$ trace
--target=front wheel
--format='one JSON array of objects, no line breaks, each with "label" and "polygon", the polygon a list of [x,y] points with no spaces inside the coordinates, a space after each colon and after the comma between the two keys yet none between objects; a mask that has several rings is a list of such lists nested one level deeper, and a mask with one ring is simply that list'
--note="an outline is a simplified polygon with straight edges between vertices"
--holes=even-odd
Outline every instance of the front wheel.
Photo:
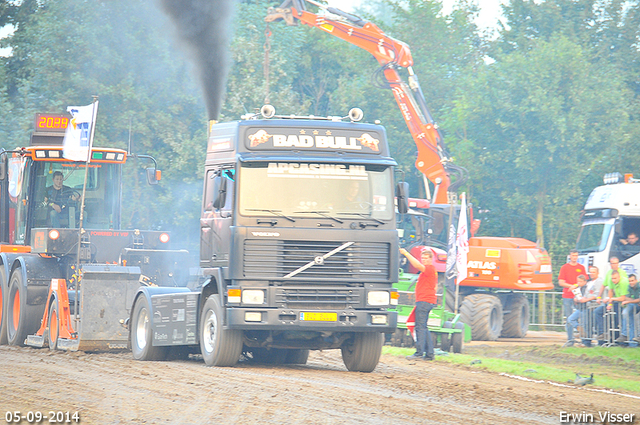
[{"label": "front wheel", "polygon": [[26,338],[29,332],[27,321],[27,309],[26,300],[27,296],[25,287],[23,281],[22,270],[18,266],[11,275],[9,286],[9,295],[7,313],[7,330],[8,344],[16,346],[24,346]]},{"label": "front wheel", "polygon": [[7,295],[8,291],[8,283],[6,278],[6,274],[4,264],[0,263],[0,345],[3,345],[7,344],[7,328],[6,321],[7,323],[6,313],[7,309],[5,303],[8,299]]},{"label": "front wheel", "polygon": [[384,340],[383,333],[366,332],[361,333],[355,333],[353,338],[345,342],[341,348],[343,361],[346,367],[349,371],[366,372],[372,372],[376,367],[379,361]]},{"label": "front wheel", "polygon": [[234,366],[238,361],[242,351],[243,345],[243,335],[241,331],[237,330],[224,329],[223,324],[223,309],[218,295],[210,295],[205,303],[202,312],[200,322],[200,344],[201,350],[205,363],[209,366]]},{"label": "front wheel", "polygon": [[133,357],[137,360],[147,361],[162,360],[166,357],[167,347],[159,346],[153,346],[152,343],[151,311],[146,297],[140,296],[136,302],[133,311],[130,330],[130,340]]},{"label": "front wheel", "polygon": [[451,336],[451,347],[454,353],[462,353],[464,345],[465,326],[462,322],[457,322],[455,328],[462,331],[458,333],[453,333]]},{"label": "front wheel", "polygon": [[58,309],[58,299],[54,298],[49,309],[48,320],[48,344],[50,350],[56,350],[58,346],[58,341],[60,330],[59,318]]}]

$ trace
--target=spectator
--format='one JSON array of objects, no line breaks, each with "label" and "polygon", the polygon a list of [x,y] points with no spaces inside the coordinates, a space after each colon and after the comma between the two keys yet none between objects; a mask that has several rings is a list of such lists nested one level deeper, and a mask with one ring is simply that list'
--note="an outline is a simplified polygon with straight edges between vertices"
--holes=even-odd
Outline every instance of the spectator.
[{"label": "spectator", "polygon": [[415,302],[416,300],[415,314],[416,352],[412,355],[407,357],[407,359],[415,359],[434,360],[434,345],[427,324],[430,311],[437,303],[436,295],[437,273],[435,268],[432,264],[433,260],[433,252],[428,248],[423,248],[421,255],[421,260],[419,261],[403,248],[400,248],[400,253],[405,256],[412,265],[421,272],[416,283],[415,294]]},{"label": "spectator", "polygon": [[599,269],[595,266],[589,266],[589,278],[590,278],[585,287],[584,302],[586,306],[582,313],[582,330],[581,334],[583,346],[591,346],[591,337],[593,336],[594,326],[594,311],[600,304],[605,303],[609,296],[602,297],[603,287],[603,279],[599,275]]},{"label": "spectator", "polygon": [[[605,287],[604,290],[608,290],[609,294],[609,300],[607,304],[603,304],[594,311],[596,318],[596,324],[598,335],[597,339],[601,342],[604,338],[604,319],[605,307],[607,312],[615,312],[613,327],[616,327],[618,320],[618,316],[620,312],[620,302],[624,301],[627,293],[629,284],[627,275],[622,269],[613,269],[608,272],[604,282]],[[617,257],[612,257],[610,261],[611,267],[618,266]]]},{"label": "spectator", "polygon": [[629,232],[626,239],[621,239],[619,240],[620,244],[624,245],[625,246],[631,246],[640,247],[639,238],[635,232]]},{"label": "spectator", "polygon": [[563,314],[567,319],[573,312],[574,308],[574,304],[573,300],[574,296],[572,290],[577,288],[577,277],[580,275],[585,275],[587,274],[584,266],[578,263],[579,254],[577,250],[571,250],[569,254],[569,263],[564,264],[561,268],[558,276],[559,284],[563,289]]},{"label": "spectator", "polygon": [[640,337],[636,336],[635,325],[635,314],[640,311],[640,287],[636,275],[630,274],[628,281],[629,281],[628,292],[625,296],[625,300],[620,303],[623,307],[621,324],[622,322],[621,336],[615,341],[621,343],[632,339],[637,342],[640,342]]},{"label": "spectator", "polygon": [[630,232],[625,239],[619,239],[620,244],[619,251],[622,256],[626,259],[639,253],[640,253],[640,244],[638,236],[635,232]]},{"label": "spectator", "polygon": [[565,346],[573,346],[575,342],[573,337],[574,335],[574,329],[583,324],[583,320],[582,317],[586,309],[588,301],[585,296],[586,292],[587,277],[584,275],[579,275],[577,278],[577,286],[573,291],[574,295],[573,299],[577,309],[567,318],[566,324],[566,328],[568,340]]}]

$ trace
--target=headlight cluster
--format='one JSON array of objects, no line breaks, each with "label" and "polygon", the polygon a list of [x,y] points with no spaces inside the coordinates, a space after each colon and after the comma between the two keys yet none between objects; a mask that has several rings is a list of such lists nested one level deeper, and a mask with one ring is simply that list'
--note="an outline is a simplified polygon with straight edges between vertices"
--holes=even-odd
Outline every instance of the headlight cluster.
[{"label": "headlight cluster", "polygon": [[244,290],[238,289],[229,289],[227,293],[227,298],[229,303],[240,303],[245,304],[260,305],[264,304],[265,296],[265,291],[258,289],[248,289]]}]

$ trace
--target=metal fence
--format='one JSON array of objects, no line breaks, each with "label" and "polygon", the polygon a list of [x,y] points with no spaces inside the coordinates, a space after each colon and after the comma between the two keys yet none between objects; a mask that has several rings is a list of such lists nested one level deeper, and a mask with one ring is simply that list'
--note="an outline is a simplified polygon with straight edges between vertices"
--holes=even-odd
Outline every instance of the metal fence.
[{"label": "metal fence", "polygon": [[[530,309],[530,321],[529,330],[544,330],[565,331],[567,317],[563,316],[562,291],[520,291],[528,298]],[[618,311],[609,313],[605,310],[602,317],[601,326],[598,330],[595,311],[597,305],[591,305],[584,312],[575,330],[574,339],[590,340],[595,341],[599,335],[604,335],[604,341],[609,344],[613,344],[619,335],[622,326],[621,319],[622,307]],[[631,320],[634,320],[635,327],[633,335],[628,323],[626,334],[630,342],[636,335],[640,335],[640,314],[636,313]]]},{"label": "metal fence", "polygon": [[529,330],[561,330],[565,328],[566,319],[563,315],[562,300],[562,291],[518,291],[526,295],[529,302],[530,321]]}]

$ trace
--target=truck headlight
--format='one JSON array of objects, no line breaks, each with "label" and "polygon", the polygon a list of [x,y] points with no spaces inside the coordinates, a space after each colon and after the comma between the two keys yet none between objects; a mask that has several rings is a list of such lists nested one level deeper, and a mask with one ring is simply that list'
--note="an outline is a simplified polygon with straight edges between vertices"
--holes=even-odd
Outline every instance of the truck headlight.
[{"label": "truck headlight", "polygon": [[263,304],[264,302],[265,295],[263,290],[242,290],[242,304]]},{"label": "truck headlight", "polygon": [[379,306],[390,305],[390,293],[387,291],[369,291],[367,295],[367,305]]}]

